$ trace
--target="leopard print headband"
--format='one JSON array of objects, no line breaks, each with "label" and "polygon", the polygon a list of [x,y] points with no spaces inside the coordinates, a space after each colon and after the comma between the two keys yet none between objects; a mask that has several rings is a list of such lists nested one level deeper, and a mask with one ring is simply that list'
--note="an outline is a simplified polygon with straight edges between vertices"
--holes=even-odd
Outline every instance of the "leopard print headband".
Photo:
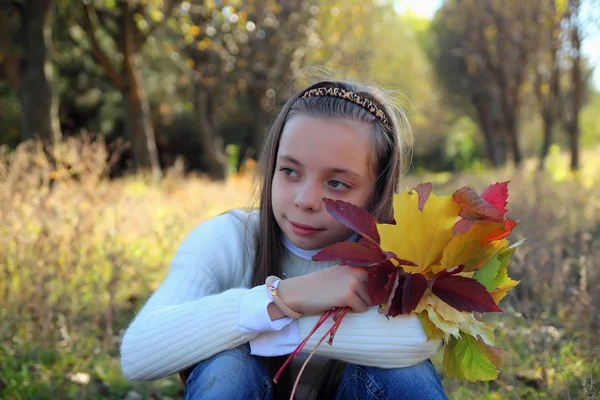
[{"label": "leopard print headband", "polygon": [[378,106],[368,99],[361,96],[353,92],[344,90],[345,89],[339,88],[320,87],[306,91],[302,97],[304,98],[322,96],[327,96],[341,98],[357,104],[367,110],[383,123],[388,129],[391,129],[388,118],[383,111]]}]

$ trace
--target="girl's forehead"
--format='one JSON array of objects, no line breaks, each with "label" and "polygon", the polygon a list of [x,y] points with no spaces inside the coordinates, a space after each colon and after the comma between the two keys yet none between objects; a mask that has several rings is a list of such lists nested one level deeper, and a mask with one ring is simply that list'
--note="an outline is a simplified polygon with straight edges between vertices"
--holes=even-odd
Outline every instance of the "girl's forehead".
[{"label": "girl's forehead", "polygon": [[363,175],[369,173],[373,150],[372,141],[373,132],[370,125],[363,122],[347,119],[333,119],[298,115],[287,121],[282,133],[278,150],[278,158],[292,159],[306,167],[325,168],[345,168]]}]

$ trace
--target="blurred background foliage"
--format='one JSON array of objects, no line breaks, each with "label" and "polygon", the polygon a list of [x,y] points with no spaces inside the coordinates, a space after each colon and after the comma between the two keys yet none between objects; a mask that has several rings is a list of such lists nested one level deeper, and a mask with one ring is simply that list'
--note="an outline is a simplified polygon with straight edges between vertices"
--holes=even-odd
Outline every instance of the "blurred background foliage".
[{"label": "blurred background foliage", "polygon": [[252,170],[269,123],[288,96],[315,77],[351,79],[382,86],[407,113],[412,129],[412,164],[404,185],[430,180],[439,194],[467,185],[480,189],[498,180],[511,180],[510,214],[521,221],[515,240],[528,236],[527,244],[515,252],[513,271],[521,283],[505,301],[499,337],[505,350],[503,372],[498,380],[483,385],[444,379],[444,385],[451,399],[558,398],[597,399],[600,385],[600,353],[598,349],[600,297],[600,92],[594,69],[600,58],[600,5],[598,0],[442,0],[431,19],[407,11],[400,0],[248,0],[244,1],[148,0],[0,0],[0,399],[174,399],[183,395],[176,376],[151,383],[128,383],[119,372],[118,347],[121,332],[168,271],[166,267],[183,238],[199,222],[228,209],[252,204]]},{"label": "blurred background foliage", "polygon": [[598,36],[599,7],[597,0],[557,0],[513,1],[477,0],[443,1],[432,21],[397,9],[395,1],[274,0],[224,1],[138,0],[67,1],[63,0],[3,0],[0,25],[0,142],[12,148],[32,137],[54,142],[85,131],[102,136],[110,146],[123,139],[129,145],[114,173],[149,169],[157,180],[179,157],[185,161],[185,169],[205,172],[214,178],[223,179],[228,170],[226,149],[236,148],[236,166],[257,155],[270,120],[290,93],[313,76],[330,76],[329,71],[335,71],[335,77],[377,84],[393,93],[399,106],[407,110],[414,133],[414,167],[432,170],[460,170],[476,164],[499,166],[509,163],[520,164],[524,157],[536,155],[542,164],[553,142],[572,152],[572,169],[578,169],[580,148],[594,146],[599,140],[598,91],[591,78],[595,61],[582,53],[582,43]]}]

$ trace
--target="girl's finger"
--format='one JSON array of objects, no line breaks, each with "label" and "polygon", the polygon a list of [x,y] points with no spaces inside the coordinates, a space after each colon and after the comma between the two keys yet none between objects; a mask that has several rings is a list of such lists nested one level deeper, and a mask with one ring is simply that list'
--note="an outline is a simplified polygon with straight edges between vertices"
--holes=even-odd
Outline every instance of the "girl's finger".
[{"label": "girl's finger", "polygon": [[361,313],[366,311],[368,307],[368,305],[362,298],[357,295],[352,297],[348,305],[354,312]]},{"label": "girl's finger", "polygon": [[370,299],[366,285],[361,285],[357,288],[356,292],[358,296],[362,299],[367,306],[371,306],[371,302]]}]

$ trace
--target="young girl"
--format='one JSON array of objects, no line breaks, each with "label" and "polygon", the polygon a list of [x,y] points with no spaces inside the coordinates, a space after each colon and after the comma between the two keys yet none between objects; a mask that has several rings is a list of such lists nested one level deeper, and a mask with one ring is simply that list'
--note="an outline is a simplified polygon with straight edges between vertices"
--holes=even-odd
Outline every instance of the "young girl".
[{"label": "young girl", "polygon": [[[440,340],[428,340],[417,317],[413,315],[386,319],[370,301],[365,284],[367,269],[311,261],[311,257],[324,247],[345,240],[359,240],[358,236],[334,219],[324,208],[322,197],[342,200],[365,207],[382,222],[392,219],[392,197],[397,188],[400,175],[402,147],[397,120],[390,106],[375,89],[342,82],[320,82],[292,96],[283,107],[268,134],[261,161],[263,178],[259,210],[247,213],[237,209],[202,223],[184,241],[172,262],[169,275],[138,314],[125,333],[121,348],[122,369],[127,378],[133,380],[153,380],[183,371],[186,381],[185,399],[265,399],[290,397],[291,380],[304,360],[299,356],[278,384],[272,384],[273,376],[285,359],[308,334],[322,313],[334,307],[351,307],[337,332],[333,345],[321,345],[302,376],[296,398],[379,399],[446,399],[439,377],[428,358],[439,350]],[[329,320],[308,342],[303,350],[305,359],[330,324]]]}]

